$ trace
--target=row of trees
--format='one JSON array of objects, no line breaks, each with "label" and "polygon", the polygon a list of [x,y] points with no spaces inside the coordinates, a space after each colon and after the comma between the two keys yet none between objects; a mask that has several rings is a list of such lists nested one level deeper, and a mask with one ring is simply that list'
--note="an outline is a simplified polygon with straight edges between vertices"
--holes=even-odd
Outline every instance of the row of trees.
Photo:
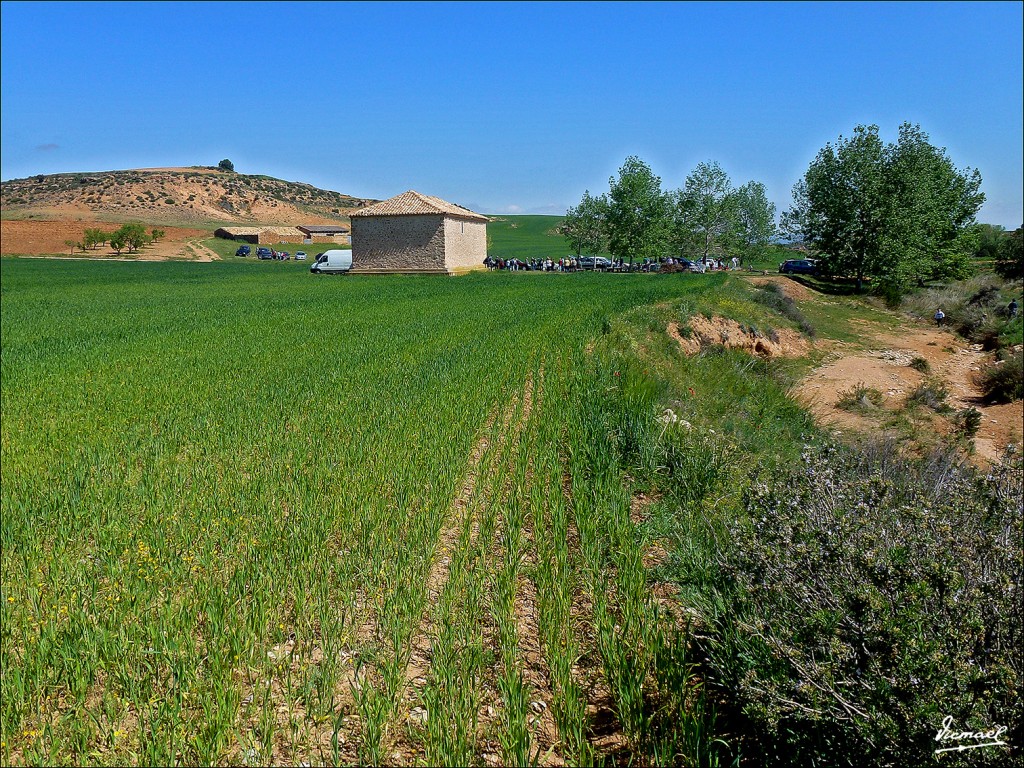
[{"label": "row of trees", "polygon": [[[825,144],[793,191],[793,204],[776,228],[775,207],[768,199],[763,184],[753,181],[736,188],[716,161],[698,164],[681,190],[662,191],[661,180],[640,158],[630,156],[609,183],[609,192],[594,197],[587,190],[578,206],[568,209],[561,231],[577,253],[605,251],[627,261],[671,255],[698,257],[738,255],[745,259],[760,257],[779,234],[802,244],[816,256],[825,275],[855,277],[859,291],[869,278],[880,293],[895,297],[928,280],[957,279],[968,276],[983,233],[975,218],[986,196],[980,191],[981,177],[977,169],[957,169],[943,148],[934,147],[920,126],[903,123],[895,144],[882,142],[877,125],[857,126],[852,137]],[[1019,271],[1019,235],[992,237],[992,248],[1001,249],[996,262],[1002,272]]]},{"label": "row of trees", "polygon": [[685,186],[678,190],[663,190],[661,180],[642,159],[632,156],[627,158],[618,175],[609,179],[609,192],[595,197],[586,190],[580,204],[568,210],[560,231],[578,255],[606,251],[628,263],[671,255],[698,258],[738,255],[749,258],[761,255],[776,234],[775,206],[769,201],[763,184],[752,180],[737,189],[717,162],[700,163],[686,179]]},{"label": "row of trees", "polygon": [[73,255],[75,248],[82,251],[92,250],[109,242],[111,248],[119,255],[126,248],[130,254],[150,243],[156,242],[165,235],[165,230],[154,228],[147,232],[146,228],[141,223],[133,223],[124,225],[112,232],[106,232],[100,229],[85,228],[81,241],[66,240],[65,244]]}]

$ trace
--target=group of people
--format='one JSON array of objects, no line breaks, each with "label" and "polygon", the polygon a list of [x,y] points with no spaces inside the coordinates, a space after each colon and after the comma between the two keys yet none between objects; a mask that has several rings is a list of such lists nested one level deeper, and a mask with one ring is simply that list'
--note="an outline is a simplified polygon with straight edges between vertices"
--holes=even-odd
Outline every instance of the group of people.
[{"label": "group of people", "polygon": [[[1005,311],[1005,315],[1011,320],[1015,319],[1019,312],[1019,307],[1016,299],[1011,299],[1011,300]],[[934,315],[934,320],[938,326],[942,326],[945,324],[946,316],[942,309],[938,308]]]},{"label": "group of people", "polygon": [[[586,271],[641,272],[659,271],[664,267],[671,267],[677,264],[687,266],[691,264],[699,264],[704,268],[700,271],[726,270],[730,268],[724,259],[707,258],[697,262],[674,258],[670,256],[653,259],[647,258],[630,264],[621,258],[611,261],[602,258],[588,257],[580,258],[571,256],[554,260],[549,258],[528,260],[495,258],[488,255],[483,263],[490,270],[564,272]],[[739,258],[733,257],[730,264],[733,271],[740,268]]]},{"label": "group of people", "polygon": [[574,271],[579,268],[578,260],[573,258],[561,259],[554,261],[550,259],[532,259],[528,261],[514,258],[508,259],[494,258],[487,256],[484,261],[484,265],[490,270],[527,271]]}]

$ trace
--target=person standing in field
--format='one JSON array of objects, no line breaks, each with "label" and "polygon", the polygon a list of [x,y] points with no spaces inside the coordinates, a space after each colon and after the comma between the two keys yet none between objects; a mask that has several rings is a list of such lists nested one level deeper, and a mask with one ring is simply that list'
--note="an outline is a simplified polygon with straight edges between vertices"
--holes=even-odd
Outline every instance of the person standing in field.
[{"label": "person standing in field", "polygon": [[942,326],[944,322],[945,316],[944,312],[939,307],[934,316],[937,326]]}]

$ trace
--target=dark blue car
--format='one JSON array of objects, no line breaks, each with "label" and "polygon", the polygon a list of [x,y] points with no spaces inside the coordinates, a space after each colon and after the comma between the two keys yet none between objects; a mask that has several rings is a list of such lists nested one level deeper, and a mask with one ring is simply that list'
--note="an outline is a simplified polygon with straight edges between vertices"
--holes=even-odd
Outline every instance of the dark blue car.
[{"label": "dark blue car", "polygon": [[779,272],[783,274],[801,274],[818,275],[818,268],[816,263],[810,260],[787,260],[780,265]]}]

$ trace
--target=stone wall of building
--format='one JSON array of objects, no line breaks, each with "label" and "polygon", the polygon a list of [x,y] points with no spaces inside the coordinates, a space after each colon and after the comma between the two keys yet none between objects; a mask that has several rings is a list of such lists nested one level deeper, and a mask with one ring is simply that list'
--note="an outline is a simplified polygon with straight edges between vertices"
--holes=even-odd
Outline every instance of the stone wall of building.
[{"label": "stone wall of building", "polygon": [[350,235],[340,234],[338,235],[313,235],[308,238],[304,238],[310,240],[314,243],[350,244],[351,239]]},{"label": "stone wall of building", "polygon": [[487,254],[486,223],[446,216],[444,225],[445,235],[445,266],[450,273],[457,274],[476,269],[486,269],[483,262]]},{"label": "stone wall of building", "polygon": [[442,215],[407,215],[403,216],[380,216],[352,217],[351,224],[352,253],[353,261],[351,272],[445,272],[445,228]]}]

